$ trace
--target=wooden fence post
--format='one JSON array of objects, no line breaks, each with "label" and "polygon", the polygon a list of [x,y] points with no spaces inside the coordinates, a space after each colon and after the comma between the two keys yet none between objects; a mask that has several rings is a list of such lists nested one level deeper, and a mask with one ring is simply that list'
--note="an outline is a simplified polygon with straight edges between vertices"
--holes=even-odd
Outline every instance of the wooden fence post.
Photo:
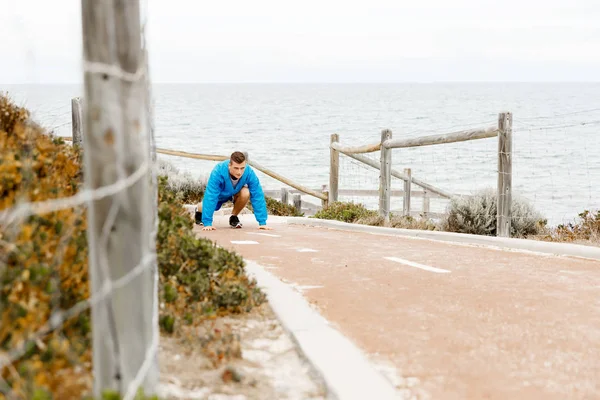
[{"label": "wooden fence post", "polygon": [[[329,191],[329,204],[333,203],[338,201],[339,177],[339,164],[340,156],[338,151],[334,149],[330,145],[330,168]],[[330,138],[330,144],[339,142],[339,134],[332,134]]]},{"label": "wooden fence post", "polygon": [[385,141],[392,138],[392,134],[391,130],[387,129],[382,131],[381,136],[380,165],[380,176],[379,199],[379,215],[384,218],[384,224],[389,224],[390,203],[391,187],[392,150],[391,148],[386,148],[383,144]]},{"label": "wooden fence post", "polygon": [[403,215],[406,216],[410,216],[411,200],[411,169],[409,168],[405,168],[404,172],[408,179],[404,181],[404,188],[403,211]]},{"label": "wooden fence post", "polygon": [[422,211],[423,215],[425,218],[428,217],[430,210],[430,198],[427,189],[423,189],[423,204]]},{"label": "wooden fence post", "polygon": [[285,188],[281,188],[281,202],[284,204],[289,204],[289,193],[288,189],[284,187]]},{"label": "wooden fence post", "polygon": [[323,185],[322,186],[322,193],[326,195],[327,196],[325,200],[322,200],[322,208],[324,209],[328,208],[329,203],[328,199],[329,197],[328,188],[326,184],[325,184]]},{"label": "wooden fence post", "polygon": [[101,292],[105,286],[135,272],[136,276],[123,286],[112,288],[107,297],[91,306],[94,387],[93,396],[100,399],[103,390],[114,390],[124,396],[140,385],[146,395],[154,395],[159,374],[156,355],[148,357],[147,351],[157,343],[157,299],[154,286],[157,270],[155,249],[150,236],[154,219],[151,213],[155,211],[151,183],[152,165],[150,161],[146,80],[144,76],[147,71],[141,44],[140,8],[139,1],[112,2],[108,1],[83,0],[81,9],[83,42],[85,105],[83,109],[85,125],[83,145],[85,189],[92,190],[121,182],[135,174],[134,179],[117,192],[99,199],[87,201],[90,288],[92,295]]},{"label": "wooden fence post", "polygon": [[83,120],[83,114],[82,103],[81,98],[77,97],[71,99],[72,117],[72,140],[73,146],[82,146],[83,134],[82,132],[83,128],[82,122]]},{"label": "wooden fence post", "polygon": [[293,197],[293,204],[296,210],[300,213],[302,212],[302,205],[301,194],[294,194]]},{"label": "wooden fence post", "polygon": [[497,195],[497,236],[504,237],[510,237],[511,227],[512,180],[512,112],[499,113],[498,128],[498,172]]}]

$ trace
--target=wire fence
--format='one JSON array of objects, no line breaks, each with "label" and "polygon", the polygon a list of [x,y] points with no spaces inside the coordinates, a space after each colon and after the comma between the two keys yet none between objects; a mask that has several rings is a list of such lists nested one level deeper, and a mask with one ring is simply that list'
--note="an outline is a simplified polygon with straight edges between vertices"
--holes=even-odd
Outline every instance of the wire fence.
[{"label": "wire fence", "polygon": [[[125,30],[140,24],[140,4],[132,1],[117,9],[112,2],[83,1],[83,32],[87,40],[83,68],[86,86],[84,116],[87,125],[82,149],[56,145],[52,137],[70,127],[70,122],[61,121],[72,113],[67,104],[49,112],[51,120],[32,121],[20,116],[6,118],[0,127],[4,146],[0,157],[3,177],[0,188],[4,198],[0,208],[0,277],[3,283],[0,303],[2,319],[0,330],[0,399],[31,399],[41,395],[43,387],[51,387],[56,398],[80,398],[87,393],[99,397],[104,390],[112,390],[131,400],[141,388],[147,394],[153,394],[158,380],[158,276],[156,246],[157,226],[157,193],[152,116],[144,28],[124,41]],[[116,40],[127,48],[129,60],[119,63],[115,52],[101,53],[104,45],[116,50]]]},{"label": "wire fence", "polygon": [[[527,201],[537,210],[550,226],[555,226],[575,220],[580,212],[600,209],[600,187],[595,183],[600,181],[600,108],[589,108],[565,113],[525,118],[515,115],[513,123],[512,182],[514,199]],[[495,190],[498,172],[497,157],[498,148],[497,139],[484,139],[475,141],[393,150],[392,166],[399,171],[410,167],[413,176],[454,194],[471,195],[488,190]],[[340,154],[340,189],[364,189],[379,190],[379,171]],[[431,130],[422,129],[409,132],[393,132],[395,136],[410,137],[448,133],[461,128],[461,125]],[[363,203],[373,210],[379,206],[377,196],[340,196],[341,200]],[[431,212],[445,213],[449,204],[448,199],[430,199]],[[402,190],[402,181],[393,177],[392,190]],[[379,164],[379,152],[362,155]],[[402,198],[392,198],[392,208],[401,208]],[[341,134],[339,142],[349,147],[365,143],[348,143]],[[490,125],[491,120],[462,127],[467,128]],[[420,198],[412,205],[420,209]],[[420,190],[415,185],[412,190]]]}]

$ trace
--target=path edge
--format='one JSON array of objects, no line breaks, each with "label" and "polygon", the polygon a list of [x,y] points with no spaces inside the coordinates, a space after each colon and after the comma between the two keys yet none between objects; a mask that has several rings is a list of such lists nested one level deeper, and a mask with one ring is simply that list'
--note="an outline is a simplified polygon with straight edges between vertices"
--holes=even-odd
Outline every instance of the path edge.
[{"label": "path edge", "polygon": [[439,231],[432,231],[412,229],[380,227],[343,222],[341,221],[302,217],[288,217],[286,222],[290,225],[299,225],[321,227],[349,231],[384,235],[389,236],[397,236],[422,239],[467,245],[482,246],[493,248],[533,252],[557,256],[565,256],[596,260],[600,260],[600,247],[589,246],[577,244],[549,242],[528,239],[508,238]]},{"label": "path edge", "polygon": [[337,330],[333,328],[325,318],[312,308],[303,296],[255,261],[245,259],[247,275],[256,280],[258,286],[266,293],[269,304],[285,331],[290,335],[302,357],[306,360],[325,385],[328,399],[342,400],[371,398],[381,400],[398,399],[399,395],[390,381],[377,371],[360,349]]}]

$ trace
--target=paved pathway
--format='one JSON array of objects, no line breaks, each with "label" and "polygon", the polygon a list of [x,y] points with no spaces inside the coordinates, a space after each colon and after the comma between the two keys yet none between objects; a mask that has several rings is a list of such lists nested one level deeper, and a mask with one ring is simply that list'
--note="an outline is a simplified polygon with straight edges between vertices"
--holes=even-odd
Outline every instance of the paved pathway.
[{"label": "paved pathway", "polygon": [[378,356],[394,364],[403,380],[419,398],[450,399],[600,399],[600,261],[551,256],[356,232],[348,232],[331,229],[274,223],[272,231],[259,231],[252,215],[243,215],[244,228],[236,230],[227,227],[227,217],[216,216],[217,231],[203,232],[195,228],[202,235],[264,266],[281,279],[294,283],[328,320],[367,354]]}]

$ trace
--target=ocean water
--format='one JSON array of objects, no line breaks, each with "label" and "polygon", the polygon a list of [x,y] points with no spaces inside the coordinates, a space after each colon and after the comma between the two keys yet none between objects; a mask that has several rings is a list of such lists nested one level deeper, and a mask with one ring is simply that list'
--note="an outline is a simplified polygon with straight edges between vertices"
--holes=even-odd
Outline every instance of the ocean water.
[{"label": "ocean water", "polygon": [[[342,145],[357,145],[379,142],[382,129],[391,129],[395,138],[407,138],[496,125],[499,112],[513,112],[513,193],[530,201],[552,225],[573,220],[583,209],[600,209],[600,83],[489,83],[454,83],[448,84],[157,84],[153,85],[155,132],[158,147],[199,153],[228,155],[235,150],[247,151],[253,160],[305,186],[319,188],[328,183],[330,134],[338,132]],[[392,163],[395,170],[411,169],[413,176],[453,193],[471,194],[480,189],[497,186],[497,138],[468,142],[394,150]],[[70,99],[83,93],[81,85],[0,85],[0,89],[34,112],[34,117],[59,135],[71,135]],[[363,166],[341,155],[340,189],[377,189],[379,172],[369,167]],[[210,162],[164,156],[179,168],[201,178],[210,172],[214,162]],[[363,202],[373,209],[378,205],[375,197],[349,197],[341,199]],[[266,189],[279,189],[284,185],[259,173]],[[443,211],[447,201],[432,201],[432,211]],[[402,209],[402,200],[394,197],[391,208]],[[395,179],[393,187],[401,190],[403,184]],[[317,199],[306,196],[302,200],[318,203]],[[419,199],[415,199],[412,206],[420,209]],[[368,157],[378,159],[379,153],[371,153]]]}]

